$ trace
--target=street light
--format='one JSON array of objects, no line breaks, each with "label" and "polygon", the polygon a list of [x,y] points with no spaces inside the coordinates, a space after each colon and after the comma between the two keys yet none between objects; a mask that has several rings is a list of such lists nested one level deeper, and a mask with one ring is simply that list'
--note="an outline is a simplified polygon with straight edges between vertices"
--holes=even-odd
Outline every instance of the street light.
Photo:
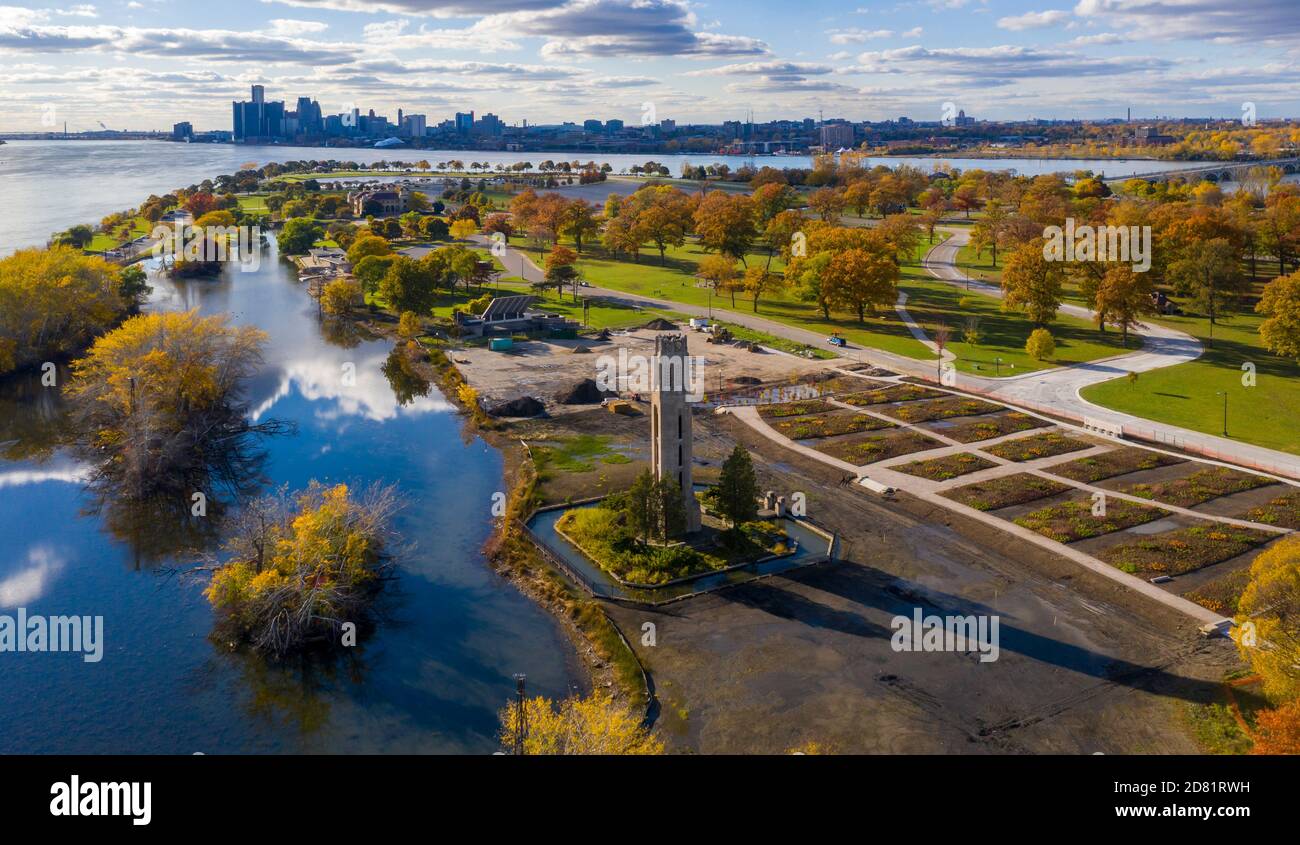
[{"label": "street light", "polygon": [[1001,357],[997,356],[995,359],[995,377],[1000,377],[1000,365],[1002,361]]},{"label": "street light", "polygon": [[1222,433],[1224,437],[1228,436],[1228,391],[1216,391],[1216,395],[1219,395],[1223,397],[1223,418]]}]

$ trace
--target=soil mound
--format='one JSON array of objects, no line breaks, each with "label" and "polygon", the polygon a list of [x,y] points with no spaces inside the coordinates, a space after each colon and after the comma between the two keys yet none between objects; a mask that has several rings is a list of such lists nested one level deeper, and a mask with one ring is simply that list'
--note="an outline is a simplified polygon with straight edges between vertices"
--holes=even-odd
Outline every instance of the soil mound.
[{"label": "soil mound", "polygon": [[645,324],[642,328],[658,331],[673,331],[678,329],[677,325],[663,318],[656,318]]},{"label": "soil mound", "polygon": [[544,404],[535,398],[527,396],[523,396],[497,405],[487,410],[489,414],[496,417],[531,418],[541,415],[546,412]]},{"label": "soil mound", "polygon": [[616,394],[601,391],[593,379],[585,379],[576,383],[568,389],[557,394],[555,398],[558,403],[566,405],[599,404],[603,399]]}]

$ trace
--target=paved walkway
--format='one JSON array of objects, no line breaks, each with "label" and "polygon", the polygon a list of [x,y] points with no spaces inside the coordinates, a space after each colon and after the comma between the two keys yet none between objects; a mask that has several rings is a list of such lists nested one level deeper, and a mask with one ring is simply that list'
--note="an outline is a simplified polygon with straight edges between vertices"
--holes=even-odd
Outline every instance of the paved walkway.
[{"label": "paved walkway", "polygon": [[[952,387],[1027,409],[1063,417],[1081,425],[1098,422],[1121,427],[1126,435],[1292,479],[1300,479],[1300,457],[1137,417],[1089,403],[1079,395],[1080,388],[1132,372],[1141,372],[1197,359],[1201,353],[1200,343],[1188,334],[1149,323],[1136,332],[1145,342],[1141,350],[1107,359],[998,379],[959,373],[952,374]],[[726,310],[720,306],[714,310],[718,319],[825,350],[827,334],[781,323],[749,312]],[[938,361],[923,361],[884,351],[850,345],[837,351],[842,357],[932,381],[938,380]],[[922,264],[936,278],[965,288],[967,277],[955,266],[956,253],[970,234],[966,228],[953,228],[949,239],[930,250]],[[583,293],[626,304],[669,310],[695,317],[709,316],[708,308],[598,287],[586,287]],[[544,272],[522,251],[509,245],[498,258],[509,273],[530,282],[544,279]],[[972,280],[971,288],[1000,297],[1001,291],[996,286]],[[1062,312],[1091,319],[1090,310],[1066,304]],[[479,244],[490,245],[491,241],[482,235],[473,237]],[[906,298],[901,296],[897,308],[906,313]]]},{"label": "paved walkway", "polygon": [[[1090,403],[1079,394],[1082,388],[1134,372],[1139,373],[1196,360],[1202,353],[1201,343],[1189,334],[1154,323],[1143,324],[1136,332],[1144,342],[1141,351],[1080,364],[998,379],[958,373],[954,386],[1015,404],[1081,420],[1085,418],[1122,426],[1124,433],[1218,459],[1300,479],[1300,457],[1138,417]],[[969,240],[969,230],[954,229],[950,238],[930,251],[923,260],[923,267],[938,280],[1001,298],[1000,287],[968,278],[956,265],[957,250]],[[1095,312],[1078,305],[1062,305],[1060,313],[1095,321]]]}]

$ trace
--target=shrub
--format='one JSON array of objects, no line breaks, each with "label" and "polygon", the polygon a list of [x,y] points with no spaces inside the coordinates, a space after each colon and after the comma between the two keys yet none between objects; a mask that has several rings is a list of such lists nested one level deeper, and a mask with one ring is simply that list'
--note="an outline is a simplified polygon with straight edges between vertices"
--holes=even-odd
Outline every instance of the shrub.
[{"label": "shrub", "polygon": [[1056,343],[1050,332],[1044,328],[1037,328],[1030,335],[1025,346],[1026,352],[1036,360],[1040,361],[1049,360],[1054,356],[1056,349]]}]

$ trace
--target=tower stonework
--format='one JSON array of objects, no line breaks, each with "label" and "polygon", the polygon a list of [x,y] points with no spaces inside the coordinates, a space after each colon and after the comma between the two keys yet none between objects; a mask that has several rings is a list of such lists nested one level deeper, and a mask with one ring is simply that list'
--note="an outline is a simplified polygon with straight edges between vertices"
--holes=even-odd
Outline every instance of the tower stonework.
[{"label": "tower stonework", "polygon": [[651,421],[652,466],[656,478],[669,478],[677,483],[682,492],[686,516],[685,524],[687,533],[698,531],[701,526],[700,507],[693,493],[691,411],[688,402],[692,375],[686,335],[680,334],[661,334],[656,337],[654,358],[652,362]]}]

